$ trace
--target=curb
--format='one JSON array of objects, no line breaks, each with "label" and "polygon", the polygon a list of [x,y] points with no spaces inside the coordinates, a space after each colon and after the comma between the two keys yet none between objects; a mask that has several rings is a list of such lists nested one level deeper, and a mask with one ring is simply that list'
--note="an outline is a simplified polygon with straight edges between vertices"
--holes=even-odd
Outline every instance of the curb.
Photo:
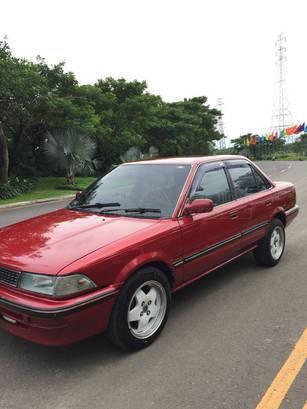
[{"label": "curb", "polygon": [[55,197],[50,198],[33,200],[31,201],[26,201],[15,203],[4,205],[0,205],[0,211],[6,209],[12,209],[21,207],[25,207],[37,204],[41,204],[51,202],[64,201],[62,200],[70,199],[75,197],[75,195],[67,195],[63,196]]}]

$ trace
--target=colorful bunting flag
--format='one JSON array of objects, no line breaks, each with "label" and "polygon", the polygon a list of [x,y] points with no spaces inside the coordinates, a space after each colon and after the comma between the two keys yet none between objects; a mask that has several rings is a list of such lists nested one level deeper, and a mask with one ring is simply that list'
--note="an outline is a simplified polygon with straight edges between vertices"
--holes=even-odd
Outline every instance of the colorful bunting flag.
[{"label": "colorful bunting flag", "polygon": [[250,138],[250,143],[251,145],[255,145],[256,144],[256,140],[255,136],[252,136],[251,140]]},{"label": "colorful bunting flag", "polygon": [[286,135],[289,136],[293,135],[296,131],[297,127],[297,125],[290,127],[285,129]]},{"label": "colorful bunting flag", "polygon": [[306,124],[300,124],[302,125],[298,125],[295,133],[298,134],[304,131],[305,125]]},{"label": "colorful bunting flag", "polygon": [[307,133],[307,123],[303,122],[305,123],[295,125],[290,127],[288,127],[279,131],[275,131],[261,135],[252,135],[251,137],[247,137],[245,141],[246,146],[247,145],[255,145],[258,143],[269,141],[270,143],[279,139],[283,139],[291,136],[300,134],[304,132]]}]

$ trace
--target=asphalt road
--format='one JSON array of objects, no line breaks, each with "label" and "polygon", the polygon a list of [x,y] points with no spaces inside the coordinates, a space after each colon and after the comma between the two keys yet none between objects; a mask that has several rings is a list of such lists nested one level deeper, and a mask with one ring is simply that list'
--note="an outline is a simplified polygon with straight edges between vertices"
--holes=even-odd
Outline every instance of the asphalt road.
[{"label": "asphalt road", "polygon": [[[299,217],[287,230],[287,244],[283,259],[277,267],[266,270],[255,265],[252,256],[248,255],[200,280],[176,294],[168,324],[158,340],[148,349],[132,354],[123,353],[110,345],[104,336],[100,335],[72,346],[61,348],[50,348],[34,345],[0,331],[0,409],[7,409],[52,409],[88,408],[111,409],[254,409],[284,363],[307,325],[307,162],[264,162],[259,165],[274,179],[291,181],[296,184],[301,211]],[[281,409],[302,409],[307,398],[307,366],[306,362],[281,405]],[[21,209],[0,211],[0,227],[62,206],[61,202],[47,205],[37,205]]]}]

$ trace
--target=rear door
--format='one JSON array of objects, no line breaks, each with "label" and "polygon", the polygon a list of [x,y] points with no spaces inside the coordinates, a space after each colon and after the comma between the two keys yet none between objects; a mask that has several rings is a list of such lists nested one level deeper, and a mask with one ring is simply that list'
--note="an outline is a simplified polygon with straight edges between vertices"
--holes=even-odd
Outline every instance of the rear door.
[{"label": "rear door", "polygon": [[237,202],[233,197],[223,162],[212,163],[200,165],[197,171],[188,196],[190,202],[195,198],[208,198],[212,200],[214,204],[213,210],[209,213],[197,214],[190,216],[184,216],[179,218],[183,242],[184,252],[184,257],[182,261],[185,265],[185,280],[190,280],[223,263],[238,254],[240,247],[240,225],[237,210]]},{"label": "rear door", "polygon": [[234,194],[237,200],[240,210],[239,217],[241,227],[242,239],[242,248],[247,247],[262,238],[265,234],[267,225],[270,219],[274,200],[271,183],[249,162],[245,160],[231,160],[226,162],[226,170],[230,177],[233,188]]}]

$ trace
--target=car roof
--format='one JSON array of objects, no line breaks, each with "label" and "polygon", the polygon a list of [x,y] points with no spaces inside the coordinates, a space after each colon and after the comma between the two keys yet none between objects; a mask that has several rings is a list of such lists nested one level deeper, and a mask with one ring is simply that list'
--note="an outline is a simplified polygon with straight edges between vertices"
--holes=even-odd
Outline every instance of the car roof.
[{"label": "car roof", "polygon": [[189,165],[196,165],[200,163],[216,161],[236,159],[248,159],[243,156],[237,155],[214,155],[212,156],[189,157],[178,157],[161,159],[145,160],[134,162],[130,162],[127,164],[168,164]]}]

